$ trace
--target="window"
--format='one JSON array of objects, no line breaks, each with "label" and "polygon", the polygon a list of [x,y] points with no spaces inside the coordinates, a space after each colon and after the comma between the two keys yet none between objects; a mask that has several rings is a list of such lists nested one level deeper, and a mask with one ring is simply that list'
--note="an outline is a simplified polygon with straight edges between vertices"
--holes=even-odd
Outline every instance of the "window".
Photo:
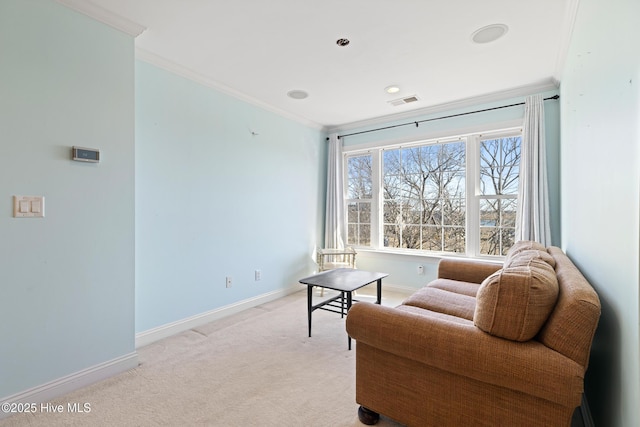
[{"label": "window", "polygon": [[491,139],[482,139],[480,143],[480,189],[479,193],[480,213],[480,253],[487,255],[506,255],[507,250],[513,245],[515,238],[516,213],[519,178],[520,150],[521,140],[520,136]]},{"label": "window", "polygon": [[498,256],[504,255],[514,242],[521,139],[519,131],[512,131],[482,135],[478,134],[452,138],[445,141],[425,141],[399,146],[378,147],[361,152],[354,150],[346,153],[346,198],[348,233],[347,241],[349,245],[370,247],[378,249]]}]

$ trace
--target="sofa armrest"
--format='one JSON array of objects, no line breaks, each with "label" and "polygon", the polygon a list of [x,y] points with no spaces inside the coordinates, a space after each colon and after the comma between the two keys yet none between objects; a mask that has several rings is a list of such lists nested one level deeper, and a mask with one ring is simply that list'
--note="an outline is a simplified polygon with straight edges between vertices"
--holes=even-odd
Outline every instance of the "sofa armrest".
[{"label": "sofa armrest", "polygon": [[466,259],[442,258],[438,265],[438,278],[443,279],[448,279],[479,284],[490,275],[502,268],[502,263],[494,263],[482,261]]},{"label": "sofa armrest", "polygon": [[583,388],[584,370],[579,364],[536,341],[520,342],[506,340],[486,334],[470,323],[457,322],[453,319],[427,310],[416,310],[388,307],[362,302],[353,305],[347,315],[346,326],[348,334],[356,341],[403,358],[409,359],[465,377],[532,395],[570,407],[579,406]]}]

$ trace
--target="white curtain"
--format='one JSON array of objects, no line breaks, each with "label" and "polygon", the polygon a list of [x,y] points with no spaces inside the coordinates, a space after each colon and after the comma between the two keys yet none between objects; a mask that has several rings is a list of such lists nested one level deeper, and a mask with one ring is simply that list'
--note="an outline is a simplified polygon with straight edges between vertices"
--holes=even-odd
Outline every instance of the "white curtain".
[{"label": "white curtain", "polygon": [[516,241],[523,240],[534,240],[546,246],[551,245],[549,218],[548,192],[545,141],[544,108],[542,95],[533,95],[527,97],[525,101],[525,112],[523,132],[523,138],[521,146],[521,154],[518,207],[516,218]]},{"label": "white curtain", "polygon": [[343,182],[343,167],[342,144],[336,133],[329,136],[329,142],[327,176],[326,212],[325,229],[325,248],[335,248],[340,249],[344,248],[344,215]]}]

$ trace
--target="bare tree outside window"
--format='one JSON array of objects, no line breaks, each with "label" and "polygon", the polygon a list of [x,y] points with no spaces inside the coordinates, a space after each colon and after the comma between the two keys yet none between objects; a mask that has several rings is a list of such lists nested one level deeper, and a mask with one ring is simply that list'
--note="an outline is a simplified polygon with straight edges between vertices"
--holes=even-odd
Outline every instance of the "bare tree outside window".
[{"label": "bare tree outside window", "polygon": [[384,151],[383,164],[383,192],[384,246],[387,247],[464,253],[465,249],[465,142],[458,141],[444,144],[432,144]]}]

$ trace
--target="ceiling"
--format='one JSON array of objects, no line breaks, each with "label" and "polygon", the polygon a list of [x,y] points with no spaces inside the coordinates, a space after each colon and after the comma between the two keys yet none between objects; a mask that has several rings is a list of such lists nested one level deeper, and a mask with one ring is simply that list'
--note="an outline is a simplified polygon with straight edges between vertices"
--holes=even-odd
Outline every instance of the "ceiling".
[{"label": "ceiling", "polygon": [[[559,81],[578,0],[199,0],[57,0],[66,5],[135,35],[137,57],[287,117],[326,129],[340,129],[375,121],[381,117],[409,115],[491,98],[525,94],[555,87]],[[482,27],[498,23],[508,26],[506,34],[495,42],[479,44],[472,41],[472,33]],[[389,102],[414,95],[419,101],[395,106]],[[293,99],[286,94],[294,89],[309,93],[306,99]],[[384,91],[388,85],[397,85],[401,90],[393,95]],[[335,41],[344,37],[351,42],[342,48]]]}]

